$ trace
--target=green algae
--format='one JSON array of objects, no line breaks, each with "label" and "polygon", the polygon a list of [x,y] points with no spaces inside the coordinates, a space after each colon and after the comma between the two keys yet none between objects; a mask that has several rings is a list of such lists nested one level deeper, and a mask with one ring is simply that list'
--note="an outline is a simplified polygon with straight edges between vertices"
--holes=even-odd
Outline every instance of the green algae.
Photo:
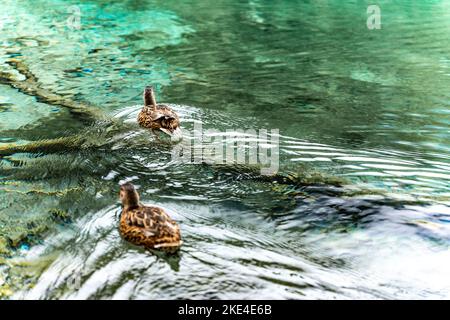
[{"label": "green algae", "polygon": [[[5,299],[13,295],[13,291],[7,283],[0,285],[0,299]],[[1,283],[1,278],[0,281]]]},{"label": "green algae", "polygon": [[52,209],[50,209],[49,212],[55,221],[60,221],[66,223],[68,223],[72,221],[70,213],[67,212],[67,211],[56,208]]},{"label": "green algae", "polygon": [[[0,255],[6,255],[10,253],[9,245],[7,239],[2,236],[0,238]],[[1,260],[0,263],[1,265]]]},{"label": "green algae", "polygon": [[[51,253],[43,255],[37,258],[32,259],[28,259],[24,257],[15,257],[3,262],[6,268],[2,274],[0,271],[0,299],[8,299],[12,297],[16,291],[28,290],[33,288],[41,274],[55,261],[60,251],[55,251]],[[2,265],[2,257],[0,257],[0,265]]]},{"label": "green algae", "polygon": [[75,193],[79,193],[81,189],[78,186],[60,190],[49,190],[33,188],[24,191],[4,188],[0,189],[3,193],[16,193],[21,199],[16,200],[17,204],[10,209],[2,209],[0,217],[0,256],[13,256],[15,251],[23,244],[31,245],[38,242],[41,239],[49,232],[53,230],[57,224],[64,223],[71,221],[71,215],[68,211],[58,208],[51,208],[41,215],[42,210],[47,210],[42,208],[36,213],[32,213],[33,209],[30,209],[30,213],[24,212],[16,212],[24,203],[37,201],[49,204],[53,202],[59,203],[68,197]]}]

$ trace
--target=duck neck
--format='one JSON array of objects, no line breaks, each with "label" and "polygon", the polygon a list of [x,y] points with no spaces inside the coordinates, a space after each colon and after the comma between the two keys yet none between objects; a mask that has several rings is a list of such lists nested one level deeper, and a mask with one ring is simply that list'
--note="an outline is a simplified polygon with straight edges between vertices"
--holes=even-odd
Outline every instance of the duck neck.
[{"label": "duck neck", "polygon": [[139,204],[135,205],[130,205],[128,204],[123,206],[123,211],[129,211],[139,207]]},{"label": "duck neck", "polygon": [[155,97],[153,89],[146,89],[144,95],[144,100],[145,106],[150,108],[151,109],[156,109],[157,106]]},{"label": "duck neck", "polygon": [[140,206],[140,200],[138,195],[134,195],[127,198],[122,202],[123,208],[125,211],[130,210],[136,208]]}]

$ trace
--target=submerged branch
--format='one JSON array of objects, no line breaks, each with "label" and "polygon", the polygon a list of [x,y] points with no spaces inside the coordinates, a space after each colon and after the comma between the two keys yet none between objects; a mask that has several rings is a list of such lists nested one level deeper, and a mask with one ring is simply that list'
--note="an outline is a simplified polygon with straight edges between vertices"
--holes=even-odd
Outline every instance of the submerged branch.
[{"label": "submerged branch", "polygon": [[60,138],[52,139],[41,140],[22,145],[12,144],[5,145],[0,147],[0,157],[10,156],[16,153],[51,153],[67,151],[79,149],[82,147],[84,140],[79,136],[73,136],[69,137],[64,137]]},{"label": "submerged branch", "polygon": [[104,118],[104,114],[97,107],[80,102],[73,101],[44,88],[42,88],[37,78],[22,61],[15,59],[11,59],[6,62],[26,78],[24,80],[17,80],[10,74],[6,72],[0,72],[0,83],[4,83],[9,85],[23,93],[37,98],[38,100],[51,105],[67,108],[74,116],[84,121],[91,122]]}]

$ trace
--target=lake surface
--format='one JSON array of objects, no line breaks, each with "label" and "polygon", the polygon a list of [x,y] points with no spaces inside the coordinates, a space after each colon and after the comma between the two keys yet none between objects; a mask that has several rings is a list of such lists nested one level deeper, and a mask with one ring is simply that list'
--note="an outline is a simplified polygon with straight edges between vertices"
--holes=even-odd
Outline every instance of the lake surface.
[{"label": "lake surface", "polygon": [[[381,29],[367,29],[369,1],[326,1],[162,1],[24,1],[2,0],[0,16],[0,72],[20,81],[25,79],[10,62],[18,59],[34,74],[40,87],[72,101],[89,105],[128,127],[119,137],[93,148],[53,153],[19,153],[0,157],[0,299],[30,299],[361,299],[450,298],[450,1],[377,1],[381,11]],[[203,165],[174,163],[171,158],[173,145],[155,143],[151,135],[134,124],[145,84],[156,86],[158,100],[171,104],[180,114],[186,134],[196,122],[206,129],[225,130],[254,129],[279,130],[279,174],[294,173],[299,182],[315,175],[317,183],[280,184],[261,179],[246,179],[240,170]],[[84,116],[4,83],[0,83],[0,146],[80,134],[87,135],[106,130],[101,122],[92,124]],[[120,181],[131,181],[138,186],[143,203],[164,206],[180,224],[184,240],[180,255],[172,257],[156,256],[121,240],[117,227],[121,208],[117,195]],[[332,183],[336,178],[346,182],[341,188]]]}]

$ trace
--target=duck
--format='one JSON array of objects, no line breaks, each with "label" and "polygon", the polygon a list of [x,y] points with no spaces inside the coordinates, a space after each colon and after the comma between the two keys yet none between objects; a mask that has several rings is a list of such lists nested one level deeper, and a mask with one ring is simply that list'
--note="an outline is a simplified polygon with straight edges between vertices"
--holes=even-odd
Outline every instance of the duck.
[{"label": "duck", "polygon": [[144,91],[143,95],[144,105],[138,115],[138,124],[142,127],[151,129],[156,136],[156,131],[159,130],[171,136],[179,137],[181,134],[179,115],[168,106],[163,104],[157,104],[156,102],[154,90],[152,86],[147,86]]},{"label": "duck", "polygon": [[125,240],[136,245],[141,246],[147,249],[161,251],[168,253],[176,253],[180,248],[182,243],[180,229],[178,225],[166,212],[163,208],[152,206],[148,206],[141,204],[139,194],[133,184],[128,182],[121,185],[119,195],[122,205],[122,209],[120,217],[120,233]]}]

